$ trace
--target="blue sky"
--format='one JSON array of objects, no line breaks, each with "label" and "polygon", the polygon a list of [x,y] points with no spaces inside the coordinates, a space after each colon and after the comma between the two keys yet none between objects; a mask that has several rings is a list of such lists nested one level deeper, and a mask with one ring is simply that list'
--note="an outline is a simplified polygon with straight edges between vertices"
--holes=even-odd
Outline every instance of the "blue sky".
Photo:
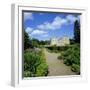
[{"label": "blue sky", "polygon": [[50,40],[52,38],[60,38],[65,36],[71,38],[73,38],[74,34],[74,21],[76,20],[80,20],[80,14],[76,14],[62,13],[54,13],[38,12],[24,12],[24,17],[23,22],[24,20],[23,24],[24,22],[24,29],[28,34],[30,38],[35,38],[39,40]]}]

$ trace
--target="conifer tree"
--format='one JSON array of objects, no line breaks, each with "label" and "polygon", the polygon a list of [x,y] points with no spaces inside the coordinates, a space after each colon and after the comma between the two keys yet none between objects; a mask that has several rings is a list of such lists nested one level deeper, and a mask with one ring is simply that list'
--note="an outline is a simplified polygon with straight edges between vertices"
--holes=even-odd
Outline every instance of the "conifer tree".
[{"label": "conifer tree", "polygon": [[74,39],[76,43],[80,43],[80,24],[78,20],[77,19],[74,23]]}]

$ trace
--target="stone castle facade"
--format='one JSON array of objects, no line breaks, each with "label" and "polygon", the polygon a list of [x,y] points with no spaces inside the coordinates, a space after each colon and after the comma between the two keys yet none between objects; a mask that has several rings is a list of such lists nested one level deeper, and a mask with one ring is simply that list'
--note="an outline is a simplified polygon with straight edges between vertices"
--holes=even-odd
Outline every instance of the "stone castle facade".
[{"label": "stone castle facade", "polygon": [[56,38],[52,38],[50,43],[51,47],[52,45],[61,46],[65,46],[70,44],[70,39],[68,37],[64,37],[59,39]]}]

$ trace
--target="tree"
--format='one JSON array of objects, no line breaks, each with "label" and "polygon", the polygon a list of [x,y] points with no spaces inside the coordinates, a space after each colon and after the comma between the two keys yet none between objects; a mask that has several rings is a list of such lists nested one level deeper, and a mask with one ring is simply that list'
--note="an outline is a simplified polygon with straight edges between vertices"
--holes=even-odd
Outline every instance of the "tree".
[{"label": "tree", "polygon": [[50,41],[48,40],[42,41],[44,40],[40,41],[39,40],[40,45],[49,45]]},{"label": "tree", "polygon": [[80,43],[80,24],[78,20],[76,20],[74,24],[74,39],[76,43]]},{"label": "tree", "polygon": [[29,34],[24,31],[24,50],[30,48],[31,46],[30,40],[28,35]]},{"label": "tree", "polygon": [[34,39],[34,37],[31,41],[33,47],[38,47],[39,45],[39,40],[38,39]]}]

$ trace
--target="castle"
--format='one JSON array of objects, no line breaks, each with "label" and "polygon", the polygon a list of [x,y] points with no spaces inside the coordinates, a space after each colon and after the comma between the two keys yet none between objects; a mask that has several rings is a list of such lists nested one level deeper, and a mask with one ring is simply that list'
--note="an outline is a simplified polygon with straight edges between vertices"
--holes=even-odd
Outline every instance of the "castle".
[{"label": "castle", "polygon": [[52,45],[61,46],[65,46],[70,44],[70,39],[67,37],[63,37],[59,39],[55,38],[52,38],[50,42],[51,47]]}]

